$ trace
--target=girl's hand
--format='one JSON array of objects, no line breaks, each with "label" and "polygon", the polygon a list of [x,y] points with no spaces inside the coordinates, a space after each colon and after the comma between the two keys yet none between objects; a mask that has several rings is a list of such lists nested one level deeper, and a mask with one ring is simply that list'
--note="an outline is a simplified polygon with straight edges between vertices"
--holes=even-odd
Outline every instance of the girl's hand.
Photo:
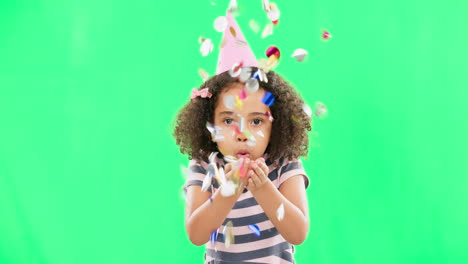
[{"label": "girl's hand", "polygon": [[268,181],[270,181],[268,177],[269,169],[265,162],[266,161],[262,158],[258,158],[257,160],[251,162],[250,165],[250,169],[247,176],[248,180],[247,189],[253,193],[254,192],[261,189]]},{"label": "girl's hand", "polygon": [[[236,170],[233,170],[233,167],[231,163],[229,163],[225,166],[226,180],[230,181],[228,180],[234,181],[238,183],[237,192],[238,193],[242,193],[245,187],[247,186],[248,182],[248,178],[247,176],[243,178],[239,177],[235,178],[234,179]],[[244,168],[247,169],[249,168],[249,165],[251,161],[248,158],[243,161],[244,163]]]}]

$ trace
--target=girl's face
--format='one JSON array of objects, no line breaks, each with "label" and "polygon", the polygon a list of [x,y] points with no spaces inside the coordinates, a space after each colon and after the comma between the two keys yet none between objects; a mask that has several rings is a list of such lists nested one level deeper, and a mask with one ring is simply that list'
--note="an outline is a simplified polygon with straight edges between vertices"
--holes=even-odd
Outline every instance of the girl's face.
[{"label": "girl's face", "polygon": [[229,155],[238,158],[244,158],[257,159],[263,155],[268,145],[271,133],[272,124],[267,114],[271,109],[261,101],[266,91],[261,88],[254,93],[246,93],[247,97],[243,100],[238,100],[242,102],[241,107],[239,104],[231,108],[224,103],[237,97],[239,97],[245,86],[239,83],[235,83],[222,91],[218,99],[214,113],[214,125],[222,129],[218,132],[223,135],[224,139],[217,141],[217,145],[220,152],[224,155]]}]

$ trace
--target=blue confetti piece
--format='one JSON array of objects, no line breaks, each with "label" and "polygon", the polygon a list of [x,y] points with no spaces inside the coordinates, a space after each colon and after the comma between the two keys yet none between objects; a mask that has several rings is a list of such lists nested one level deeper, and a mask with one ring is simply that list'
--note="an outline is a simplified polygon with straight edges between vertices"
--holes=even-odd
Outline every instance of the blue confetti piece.
[{"label": "blue confetti piece", "polygon": [[262,103],[266,104],[267,106],[271,106],[275,100],[275,99],[272,93],[270,92],[266,92],[262,99]]},{"label": "blue confetti piece", "polygon": [[210,240],[212,244],[213,246],[217,240],[218,232],[218,230],[217,230],[213,232],[212,231],[210,238]]},{"label": "blue confetti piece", "polygon": [[259,71],[260,70],[257,70],[252,77],[253,78],[258,79],[256,80],[260,80]]},{"label": "blue confetti piece", "polygon": [[251,229],[252,230],[254,234],[258,237],[260,236],[260,230],[258,226],[254,224],[252,224],[248,226],[250,230]]}]

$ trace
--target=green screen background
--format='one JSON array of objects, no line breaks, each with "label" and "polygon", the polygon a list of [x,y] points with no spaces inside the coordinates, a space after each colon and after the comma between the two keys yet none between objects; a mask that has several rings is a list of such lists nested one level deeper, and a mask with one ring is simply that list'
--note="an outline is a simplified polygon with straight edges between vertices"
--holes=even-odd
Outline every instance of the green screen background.
[{"label": "green screen background", "polygon": [[[221,35],[213,29],[213,19],[224,14],[229,1],[156,1],[25,0],[0,2],[0,264],[165,263],[202,263],[204,247],[196,247],[189,242],[184,230],[184,201],[180,190],[184,180],[180,166],[187,165],[188,159],[180,153],[171,134],[171,123],[179,109],[188,102],[191,89],[201,84],[198,67],[214,75]],[[267,46],[277,45],[283,54],[276,71],[296,86],[309,106],[320,100],[328,107],[329,115],[323,121],[314,117],[309,156],[303,161],[312,183],[307,190],[310,208],[310,232],[306,241],[295,249],[297,263],[346,264],[359,263],[468,263],[468,186],[466,105],[468,101],[467,1],[276,1],[281,12],[280,22],[273,35],[263,39],[249,28],[249,19],[255,19],[262,27],[268,22],[260,1],[239,0],[240,14],[237,20],[258,59],[263,58]],[[215,50],[205,58],[200,55],[198,40],[200,36],[213,39]],[[298,47],[310,51],[306,61],[299,63],[289,56]],[[322,28],[333,35],[328,42],[321,39]]]}]

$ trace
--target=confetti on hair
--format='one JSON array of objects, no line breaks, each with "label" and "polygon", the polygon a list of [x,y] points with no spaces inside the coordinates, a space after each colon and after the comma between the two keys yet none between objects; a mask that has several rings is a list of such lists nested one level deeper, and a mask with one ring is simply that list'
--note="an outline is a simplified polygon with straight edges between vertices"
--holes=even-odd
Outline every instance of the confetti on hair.
[{"label": "confetti on hair", "polygon": [[250,93],[255,93],[259,88],[259,84],[257,79],[255,78],[251,78],[246,82],[245,87],[245,89]]},{"label": "confetti on hair", "polygon": [[229,71],[230,76],[234,78],[236,78],[241,74],[242,70],[243,63],[241,62],[237,63],[234,63],[234,64],[230,70]]},{"label": "confetti on hair", "polygon": [[249,226],[248,224],[249,229],[258,237],[261,235],[260,230],[258,226],[254,224],[250,224]]},{"label": "confetti on hair", "polygon": [[293,57],[299,62],[305,61],[304,60],[305,58],[308,53],[306,50],[302,49],[296,49],[291,56],[292,57]]},{"label": "confetti on hair", "polygon": [[245,82],[251,77],[252,73],[252,68],[250,67],[243,67],[241,70],[240,76],[239,77],[239,81],[244,83]]},{"label": "confetti on hair", "polygon": [[268,19],[272,21],[272,23],[276,25],[278,22],[280,16],[280,12],[275,3],[270,3],[269,6],[269,10],[267,12]]},{"label": "confetti on hair", "polygon": [[299,122],[299,119],[294,115],[293,115],[290,117],[294,120],[292,121]]},{"label": "confetti on hair", "polygon": [[211,39],[204,39],[200,48],[200,53],[201,51],[202,56],[207,56],[213,49],[213,45],[211,41]]},{"label": "confetti on hair", "polygon": [[307,114],[307,116],[311,117],[312,113],[310,106],[304,103],[302,107],[303,111]]},{"label": "confetti on hair", "polygon": [[262,99],[262,103],[264,103],[266,105],[270,107],[273,103],[274,103],[275,99],[272,93],[270,92],[266,92]]},{"label": "confetti on hair", "polygon": [[284,218],[285,209],[284,211],[284,205],[282,202],[281,204],[278,209],[277,208],[276,214],[278,221],[282,221]]}]

